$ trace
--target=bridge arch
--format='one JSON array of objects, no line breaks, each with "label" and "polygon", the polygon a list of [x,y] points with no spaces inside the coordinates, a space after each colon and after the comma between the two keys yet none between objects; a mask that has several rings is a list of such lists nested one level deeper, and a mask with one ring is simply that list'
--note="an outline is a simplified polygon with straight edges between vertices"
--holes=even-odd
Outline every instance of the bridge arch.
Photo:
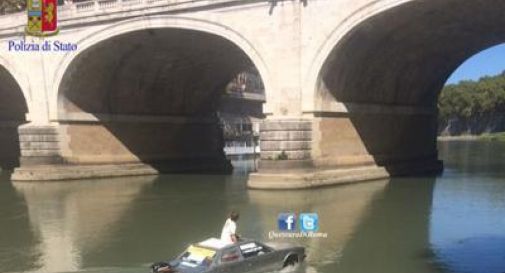
[{"label": "bridge arch", "polygon": [[61,83],[65,74],[73,61],[83,52],[99,43],[120,35],[144,30],[177,29],[206,33],[220,37],[230,42],[244,52],[246,56],[250,59],[262,79],[265,91],[266,101],[264,108],[267,112],[270,108],[269,103],[275,100],[268,98],[272,96],[273,84],[268,67],[263,59],[259,50],[240,33],[225,25],[207,20],[178,16],[173,16],[161,15],[159,16],[149,16],[121,21],[91,34],[77,41],[79,50],[67,53],[58,64],[53,81],[53,85],[49,97],[49,116],[51,120],[58,120],[59,116],[59,95]]},{"label": "bridge arch", "polygon": [[20,151],[20,147],[18,129],[19,126],[27,122],[26,116],[29,112],[29,105],[26,94],[22,86],[27,86],[23,82],[19,81],[19,75],[14,72],[12,64],[7,60],[0,56],[0,168],[10,169],[19,165]]},{"label": "bridge arch", "polygon": [[31,95],[31,87],[29,77],[21,72],[20,70],[16,69],[16,64],[13,63],[8,59],[0,55],[0,67],[2,67],[8,72],[10,76],[16,83],[19,88],[20,95],[22,95],[25,105],[26,103],[27,113],[32,112],[28,110],[32,108],[31,104],[32,100]]},{"label": "bridge arch", "polygon": [[[143,162],[162,172],[180,171],[190,167],[192,171],[229,169],[229,163],[224,157],[222,131],[219,127],[216,112],[219,106],[221,96],[234,78],[244,71],[268,76],[268,72],[259,54],[243,37],[223,26],[199,20],[158,16],[130,20],[102,30],[80,41],[79,53],[69,53],[59,67],[55,82],[58,87],[52,94],[52,119],[58,121],[68,140],[63,146],[62,155],[65,160],[72,163],[99,164],[105,163],[118,164]],[[269,82],[262,80],[268,94]]]},{"label": "bridge arch", "polygon": [[323,131],[327,133],[343,126],[347,129],[338,132],[345,135],[345,148],[341,140],[322,140],[314,150],[317,157],[324,158],[333,157],[337,150],[342,154],[361,159],[351,161],[365,163],[371,161],[383,166],[417,164],[421,162],[437,162],[436,138],[437,132],[437,97],[447,79],[458,66],[476,53],[505,41],[505,33],[501,30],[505,20],[501,11],[505,10],[505,2],[497,0],[483,1],[479,0],[459,1],[455,0],[437,1],[410,0],[406,1],[374,1],[359,10],[338,26],[321,48],[321,52],[313,62],[313,72],[309,72],[306,83],[309,90],[314,90],[312,105],[306,107],[315,109],[326,122]]},{"label": "bridge arch", "polygon": [[330,57],[331,54],[341,42],[343,38],[347,35],[356,27],[363,23],[370,18],[392,8],[396,7],[412,0],[376,0],[359,7],[352,12],[340,22],[336,26],[322,42],[318,48],[305,73],[304,79],[304,101],[303,110],[307,112],[317,111],[319,104],[318,98],[319,99],[318,87],[322,70]]}]

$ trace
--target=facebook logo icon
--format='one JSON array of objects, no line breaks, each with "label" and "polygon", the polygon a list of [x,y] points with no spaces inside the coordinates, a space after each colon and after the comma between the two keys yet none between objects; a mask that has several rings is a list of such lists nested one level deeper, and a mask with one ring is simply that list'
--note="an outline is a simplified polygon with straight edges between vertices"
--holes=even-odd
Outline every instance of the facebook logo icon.
[{"label": "facebook logo icon", "polygon": [[278,217],[278,226],[279,230],[284,231],[295,231],[296,229],[296,214],[292,213],[280,213]]},{"label": "facebook logo icon", "polygon": [[302,232],[315,232],[319,230],[319,221],[318,214],[316,213],[302,213],[299,218],[300,222],[300,228]]}]

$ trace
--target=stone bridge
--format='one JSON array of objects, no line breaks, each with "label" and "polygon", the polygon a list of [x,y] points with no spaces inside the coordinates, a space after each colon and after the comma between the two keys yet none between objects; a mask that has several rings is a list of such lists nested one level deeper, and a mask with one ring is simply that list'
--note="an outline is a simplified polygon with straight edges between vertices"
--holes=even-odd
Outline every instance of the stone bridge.
[{"label": "stone bridge", "polygon": [[[12,175],[12,180],[48,180],[190,171],[220,172],[230,169],[222,151],[222,138],[215,114],[222,90],[234,75],[253,68],[262,79],[266,96],[264,111],[267,117],[261,127],[261,161],[258,172],[250,176],[249,185],[254,188],[299,188],[372,179],[388,176],[439,172],[442,167],[437,158],[437,97],[446,80],[461,63],[477,52],[505,41],[505,0],[192,0],[98,0],[62,6],[59,10],[59,35],[42,38],[25,36],[26,14],[0,16],[0,156],[3,167],[17,167]],[[53,46],[51,51],[33,51],[33,45],[43,45],[47,42]],[[76,50],[56,50],[61,42],[67,49],[76,46]]]}]

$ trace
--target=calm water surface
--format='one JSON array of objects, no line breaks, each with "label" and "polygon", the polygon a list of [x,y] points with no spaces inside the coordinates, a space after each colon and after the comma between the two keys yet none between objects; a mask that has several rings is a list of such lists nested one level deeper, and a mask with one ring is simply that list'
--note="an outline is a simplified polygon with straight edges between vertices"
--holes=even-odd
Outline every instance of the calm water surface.
[{"label": "calm water surface", "polygon": [[286,240],[305,245],[308,254],[307,263],[295,271],[311,273],[355,272],[414,273],[456,272],[467,273],[505,273],[505,144],[492,142],[440,142],[441,157],[446,161],[446,170],[440,178],[407,178],[304,191],[250,191],[245,188],[245,171],[251,164],[240,162],[241,168],[235,176],[212,176],[178,175],[50,183],[11,183],[4,175],[0,180],[0,272],[146,272],[149,263],[178,255],[188,243],[218,235],[228,211],[235,208],[241,212],[239,232],[246,237],[267,240],[269,231],[275,231],[277,214],[281,212],[318,212],[320,219],[320,231],[328,233],[328,238],[296,240]]}]

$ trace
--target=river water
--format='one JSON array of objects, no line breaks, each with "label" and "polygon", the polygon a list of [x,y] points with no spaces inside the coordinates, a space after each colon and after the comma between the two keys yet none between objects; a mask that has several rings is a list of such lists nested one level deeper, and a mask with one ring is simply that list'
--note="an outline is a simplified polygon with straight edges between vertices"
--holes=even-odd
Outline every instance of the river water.
[{"label": "river water", "polygon": [[247,168],[252,168],[252,161],[235,162],[240,166],[234,176],[172,175],[72,182],[30,183],[11,183],[4,174],[0,180],[0,272],[147,272],[150,263],[176,256],[189,243],[218,235],[228,212],[233,209],[240,211],[239,232],[246,237],[268,240],[269,231],[277,231],[277,217],[280,212],[314,212],[319,214],[320,232],[327,233],[327,238],[299,239],[281,239],[306,246],[307,262],[295,271],[311,273],[364,273],[368,272],[411,273],[459,272],[464,273],[505,273],[505,146],[504,142],[440,142],[440,156],[446,163],[446,170],[441,177],[400,178],[352,185],[300,191],[249,191],[245,186]]}]

